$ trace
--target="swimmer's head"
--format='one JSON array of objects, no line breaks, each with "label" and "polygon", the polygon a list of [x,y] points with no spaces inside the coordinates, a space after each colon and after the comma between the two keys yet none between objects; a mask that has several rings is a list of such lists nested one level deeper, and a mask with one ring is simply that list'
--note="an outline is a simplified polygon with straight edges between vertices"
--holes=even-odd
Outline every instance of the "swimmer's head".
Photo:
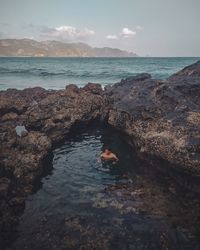
[{"label": "swimmer's head", "polygon": [[108,154],[112,153],[111,152],[109,149],[105,149],[105,153]]}]

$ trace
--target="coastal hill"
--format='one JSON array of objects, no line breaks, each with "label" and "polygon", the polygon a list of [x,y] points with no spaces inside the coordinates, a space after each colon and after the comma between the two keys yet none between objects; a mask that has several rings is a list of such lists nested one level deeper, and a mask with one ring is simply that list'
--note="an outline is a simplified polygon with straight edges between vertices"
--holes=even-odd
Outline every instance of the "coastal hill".
[{"label": "coastal hill", "polygon": [[28,39],[0,39],[0,56],[17,56],[21,57],[25,56],[36,57],[134,57],[138,56],[135,53],[121,50],[116,48],[111,48],[107,47],[101,48],[94,48],[84,43],[65,43],[57,41],[45,41],[39,42],[34,40]]}]

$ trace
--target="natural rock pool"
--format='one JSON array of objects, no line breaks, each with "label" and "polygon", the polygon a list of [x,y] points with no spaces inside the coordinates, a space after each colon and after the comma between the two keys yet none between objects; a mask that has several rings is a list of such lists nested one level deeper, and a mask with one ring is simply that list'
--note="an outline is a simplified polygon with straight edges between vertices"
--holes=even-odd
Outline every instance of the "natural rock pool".
[{"label": "natural rock pool", "polygon": [[[200,244],[198,239],[199,231],[199,202],[198,197],[195,193],[188,191],[181,187],[169,176],[157,172],[149,165],[138,158],[124,141],[123,135],[117,133],[111,128],[101,126],[99,127],[94,126],[68,137],[62,145],[58,145],[52,152],[52,163],[47,168],[43,178],[37,183],[35,193],[28,197],[23,215],[21,216],[20,223],[17,229],[17,238],[9,249],[153,249],[199,249]],[[99,161],[98,158],[104,147],[108,147],[116,153],[120,160],[116,165]]]}]

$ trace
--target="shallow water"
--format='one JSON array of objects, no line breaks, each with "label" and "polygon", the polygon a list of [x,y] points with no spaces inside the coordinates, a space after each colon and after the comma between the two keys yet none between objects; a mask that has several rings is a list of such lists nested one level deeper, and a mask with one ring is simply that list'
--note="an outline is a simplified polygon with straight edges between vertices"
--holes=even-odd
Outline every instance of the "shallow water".
[{"label": "shallow water", "polygon": [[[21,217],[18,229],[18,237],[9,249],[155,249],[199,249],[200,244],[198,240],[199,228],[199,201],[195,194],[185,190],[179,186],[168,176],[155,172],[151,167],[140,160],[130,149],[123,139],[123,135],[118,134],[110,128],[100,127],[92,127],[86,131],[82,131],[68,138],[65,143],[56,147],[52,152],[53,156],[52,165],[48,168],[45,177],[36,185],[36,192],[28,197],[24,213]],[[102,162],[97,159],[101,151],[106,146],[118,155],[120,161],[116,164]]]}]

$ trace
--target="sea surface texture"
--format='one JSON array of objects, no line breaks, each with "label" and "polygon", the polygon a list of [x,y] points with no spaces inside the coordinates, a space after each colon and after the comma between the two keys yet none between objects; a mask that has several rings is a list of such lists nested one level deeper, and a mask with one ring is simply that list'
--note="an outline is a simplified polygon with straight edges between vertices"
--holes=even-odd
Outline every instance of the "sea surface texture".
[{"label": "sea surface texture", "polygon": [[23,89],[29,87],[40,86],[47,89],[59,89],[63,88],[68,84],[74,83],[80,87],[90,82],[100,83],[104,86],[110,83],[114,83],[128,77],[133,76],[139,73],[150,73],[153,78],[164,79],[186,66],[196,62],[200,58],[174,58],[152,58],[148,57],[144,58],[140,57],[136,58],[31,58],[27,57],[21,58],[4,58],[0,58],[0,90],[4,90],[11,88]]}]

